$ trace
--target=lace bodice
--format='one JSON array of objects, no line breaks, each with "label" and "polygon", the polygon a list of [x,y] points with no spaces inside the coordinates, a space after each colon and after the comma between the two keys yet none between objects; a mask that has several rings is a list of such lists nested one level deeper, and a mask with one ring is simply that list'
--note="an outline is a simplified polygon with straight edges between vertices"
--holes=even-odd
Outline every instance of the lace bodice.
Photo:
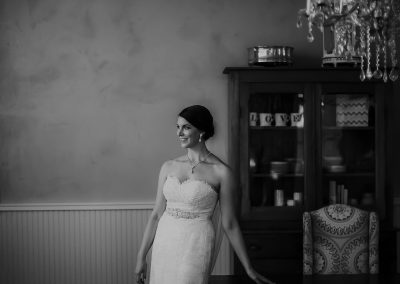
[{"label": "lace bodice", "polygon": [[218,255],[220,230],[218,199],[219,194],[215,191],[213,187],[205,181],[194,179],[190,179],[182,182],[175,176],[169,175],[166,180],[163,187],[163,193],[166,199],[166,209],[159,221],[153,244],[150,278],[150,284],[186,284],[190,283],[194,284],[204,284],[208,283],[208,279],[217,255]]},{"label": "lace bodice", "polygon": [[172,216],[179,218],[193,219],[196,218],[211,218],[216,204],[218,200],[218,195],[211,185],[204,181],[195,179],[189,179],[181,183],[177,177],[169,175],[164,184],[163,192],[166,199],[167,200],[166,213]]}]

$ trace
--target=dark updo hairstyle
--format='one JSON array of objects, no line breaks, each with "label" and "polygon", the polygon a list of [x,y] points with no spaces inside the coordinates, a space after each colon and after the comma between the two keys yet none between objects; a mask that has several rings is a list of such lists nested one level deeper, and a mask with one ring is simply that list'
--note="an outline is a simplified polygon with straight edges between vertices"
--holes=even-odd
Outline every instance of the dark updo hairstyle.
[{"label": "dark updo hairstyle", "polygon": [[204,136],[201,137],[205,140],[206,140],[214,135],[214,131],[213,118],[209,110],[205,107],[201,105],[194,105],[186,108],[182,110],[179,114],[179,116],[187,120],[188,122],[201,131],[205,132]]}]

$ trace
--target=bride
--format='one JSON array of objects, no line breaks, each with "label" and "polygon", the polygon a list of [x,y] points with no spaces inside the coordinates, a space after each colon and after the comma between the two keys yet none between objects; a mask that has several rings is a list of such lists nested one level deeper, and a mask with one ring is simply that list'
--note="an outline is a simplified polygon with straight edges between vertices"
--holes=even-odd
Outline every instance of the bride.
[{"label": "bride", "polygon": [[146,273],[146,255],[153,244],[150,277],[150,284],[206,284],[216,257],[218,253],[218,240],[212,221],[213,215],[221,213],[222,226],[230,242],[249,277],[257,283],[274,283],[255,271],[250,263],[236,215],[235,208],[235,201],[237,186],[230,168],[208,150],[205,143],[214,133],[213,118],[208,109],[199,105],[195,105],[186,108],[180,112],[177,121],[177,133],[182,147],[188,150],[186,155],[165,162],[161,167],[158,183],[158,190],[155,205],[145,229],[142,243],[139,250],[135,272],[137,283],[145,283]]}]

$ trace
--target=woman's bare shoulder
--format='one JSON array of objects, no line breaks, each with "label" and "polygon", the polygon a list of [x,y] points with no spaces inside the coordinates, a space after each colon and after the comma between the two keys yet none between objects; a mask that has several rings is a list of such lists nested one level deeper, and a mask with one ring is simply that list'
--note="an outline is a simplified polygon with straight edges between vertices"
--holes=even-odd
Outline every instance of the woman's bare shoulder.
[{"label": "woman's bare shoulder", "polygon": [[218,157],[214,155],[214,164],[215,170],[218,176],[223,180],[230,177],[232,174],[232,170],[230,166]]},{"label": "woman's bare shoulder", "polygon": [[188,161],[187,160],[187,155],[184,155],[180,156],[176,158],[175,157],[172,161],[176,163],[180,163]]},{"label": "woman's bare shoulder", "polygon": [[162,166],[160,170],[167,174],[168,174],[172,172],[184,162],[187,160],[185,160],[186,156],[181,156],[176,158],[175,158],[165,161]]}]

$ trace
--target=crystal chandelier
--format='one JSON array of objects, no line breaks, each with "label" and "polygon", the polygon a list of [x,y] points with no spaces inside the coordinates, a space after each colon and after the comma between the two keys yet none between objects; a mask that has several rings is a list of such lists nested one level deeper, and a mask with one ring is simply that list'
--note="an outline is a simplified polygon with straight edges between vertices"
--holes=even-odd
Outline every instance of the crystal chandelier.
[{"label": "crystal chandelier", "polygon": [[399,77],[398,64],[396,53],[396,38],[400,25],[400,0],[307,0],[306,8],[298,11],[298,18],[297,27],[302,27],[302,18],[306,19],[308,26],[308,33],[307,38],[310,43],[314,40],[313,31],[313,27],[317,26],[323,34],[323,51],[322,66],[328,66],[349,65],[360,66],[361,71],[360,76],[361,81],[374,78],[381,79],[385,82],[389,80],[395,81]]}]

